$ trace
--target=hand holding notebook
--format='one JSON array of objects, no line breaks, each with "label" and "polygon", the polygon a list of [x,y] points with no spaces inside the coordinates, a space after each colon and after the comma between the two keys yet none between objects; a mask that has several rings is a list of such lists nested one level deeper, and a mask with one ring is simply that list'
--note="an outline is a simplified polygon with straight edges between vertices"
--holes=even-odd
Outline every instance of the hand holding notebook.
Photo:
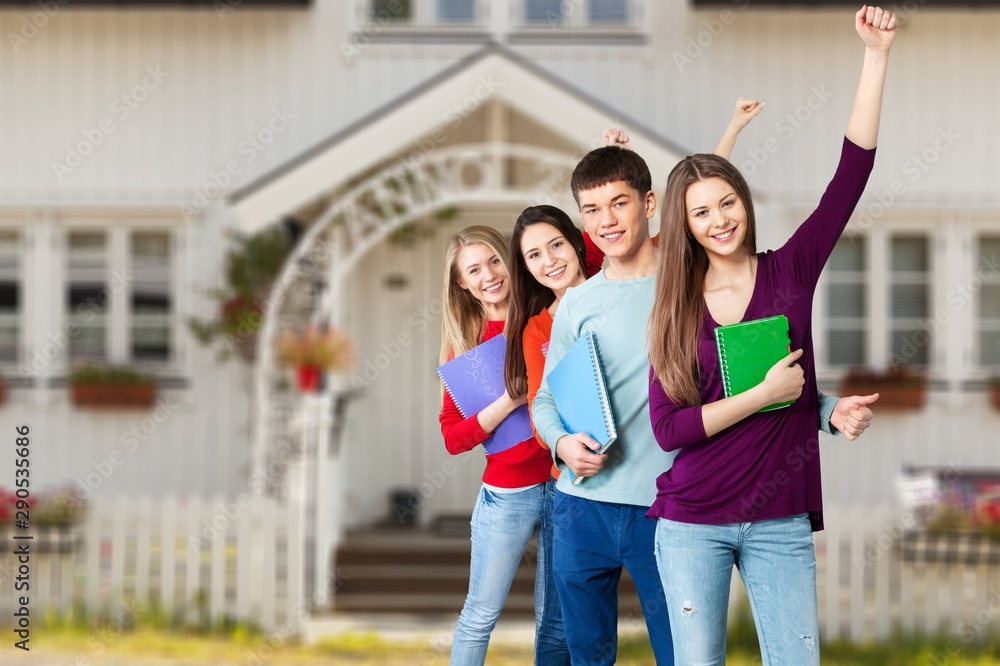
[{"label": "hand holding notebook", "polygon": [[[773,317],[717,327],[715,333],[725,394],[727,398],[744,392],[762,383],[770,370],[789,354],[790,342],[788,320],[783,314]],[[792,404],[794,399],[769,405],[757,411],[769,411],[786,407]]]},{"label": "hand holding notebook", "polygon": [[[438,374],[462,415],[466,417],[482,411],[506,392],[503,373],[506,350],[506,337],[502,334],[494,337],[439,367]],[[527,406],[522,404],[499,424],[483,445],[489,455],[502,452],[533,436]]]},{"label": "hand holding notebook", "polygon": [[[545,378],[551,391],[560,417],[567,432],[574,434],[583,433],[598,443],[600,448],[594,453],[599,455],[604,453],[616,439],[617,433],[603,372],[600,362],[595,335],[592,331],[584,331],[559,362]],[[567,468],[573,484],[578,484],[584,477],[576,477],[572,470]]]}]

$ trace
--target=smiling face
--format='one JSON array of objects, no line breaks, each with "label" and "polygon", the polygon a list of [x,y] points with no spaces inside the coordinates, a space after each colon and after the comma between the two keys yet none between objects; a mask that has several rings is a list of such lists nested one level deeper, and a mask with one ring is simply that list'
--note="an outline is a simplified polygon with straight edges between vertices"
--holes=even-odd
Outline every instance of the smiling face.
[{"label": "smiling face", "polygon": [[694,239],[703,247],[710,257],[730,257],[748,252],[744,244],[747,232],[747,212],[742,201],[731,184],[718,176],[692,182],[685,192],[685,208],[688,228]]},{"label": "smiling face", "polygon": [[458,286],[466,290],[482,304],[487,313],[494,311],[505,306],[509,296],[507,273],[502,260],[489,246],[480,243],[465,246],[459,252],[456,262]]},{"label": "smiling face", "polygon": [[540,222],[526,226],[520,240],[520,249],[528,271],[542,285],[557,292],[582,283],[586,278],[577,253],[570,243],[556,227],[548,223]]},{"label": "smiling face", "polygon": [[641,193],[630,186],[624,181],[613,181],[597,187],[579,192],[580,214],[586,231],[610,261],[626,261],[635,256],[641,246],[649,239],[648,220],[656,209],[655,198],[652,192]]}]

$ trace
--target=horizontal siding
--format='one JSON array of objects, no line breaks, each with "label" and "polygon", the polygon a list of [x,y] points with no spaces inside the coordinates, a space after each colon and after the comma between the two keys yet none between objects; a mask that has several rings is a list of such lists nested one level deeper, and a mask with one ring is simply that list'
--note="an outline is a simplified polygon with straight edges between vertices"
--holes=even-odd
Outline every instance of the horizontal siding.
[{"label": "horizontal siding", "polygon": [[[233,159],[242,167],[233,185],[243,185],[292,158],[467,54],[475,45],[368,45],[348,64],[341,49],[350,39],[350,3],[320,0],[310,10],[233,12],[220,17],[214,11],[60,10],[36,35],[0,60],[0,79],[23,95],[3,112],[4,125],[18,130],[0,135],[2,198],[184,197]],[[850,110],[862,53],[847,10],[735,10],[717,37],[690,63],[679,67],[674,57],[722,22],[721,9],[690,10],[684,3],[650,3],[650,45],[640,47],[516,46],[528,58],[692,151],[714,147],[737,95],[757,96],[769,104],[764,113],[746,132],[735,157],[740,164],[773,137],[781,152],[749,177],[753,185],[766,192],[798,196],[822,189]],[[976,196],[997,203],[989,141],[996,92],[988,85],[999,48],[989,40],[1000,27],[1000,13],[993,11],[921,11],[901,30],[891,66],[879,170],[873,182],[880,188],[903,176],[903,163],[933,145],[937,130],[950,127],[963,138],[918,180],[920,196]],[[50,165],[107,117],[116,129],[60,184]],[[251,161],[244,140],[267,126],[274,108],[286,108],[296,119]],[[147,67],[159,66],[168,75],[125,119],[115,99],[142,82]],[[816,86],[829,90],[832,97],[789,137],[778,123],[805,103]],[[0,34],[18,33],[27,11],[0,11]]]}]

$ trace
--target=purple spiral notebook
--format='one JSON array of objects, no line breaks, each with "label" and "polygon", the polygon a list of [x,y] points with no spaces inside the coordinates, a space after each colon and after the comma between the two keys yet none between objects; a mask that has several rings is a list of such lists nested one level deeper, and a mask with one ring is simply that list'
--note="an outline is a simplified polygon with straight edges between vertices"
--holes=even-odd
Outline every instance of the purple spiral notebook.
[{"label": "purple spiral notebook", "polygon": [[[506,351],[506,337],[500,334],[439,367],[436,371],[464,418],[477,413],[492,403],[505,392],[504,363]],[[482,445],[490,455],[504,451],[533,436],[527,405],[522,405],[509,415]]]}]

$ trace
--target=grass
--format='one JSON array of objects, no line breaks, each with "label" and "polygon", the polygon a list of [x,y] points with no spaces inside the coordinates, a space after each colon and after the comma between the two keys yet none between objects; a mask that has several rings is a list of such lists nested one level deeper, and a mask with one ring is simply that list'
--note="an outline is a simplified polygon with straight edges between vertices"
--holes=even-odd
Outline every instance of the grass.
[{"label": "grass", "polygon": [[[448,646],[427,641],[404,643],[386,640],[375,633],[349,633],[308,646],[245,625],[223,622],[193,627],[163,616],[155,607],[140,608],[127,623],[105,616],[88,617],[80,612],[61,617],[47,615],[32,636],[32,649],[41,660],[30,664],[86,664],[98,666],[104,661],[134,664],[181,664],[188,666],[217,666],[221,664],[259,664],[309,666],[313,664],[343,664],[352,666],[422,664],[435,666],[448,664]],[[884,645],[852,645],[845,642],[822,644],[821,655],[824,666],[977,666],[1000,665],[1000,632],[987,630],[965,642],[960,638],[924,638],[900,636]],[[730,624],[728,666],[747,666],[761,663],[753,621],[748,609],[742,608]],[[655,666],[655,660],[645,637],[623,637],[619,644],[618,663],[631,666]],[[489,665],[512,666],[532,662],[531,646],[507,645],[494,641],[489,650]]]}]

